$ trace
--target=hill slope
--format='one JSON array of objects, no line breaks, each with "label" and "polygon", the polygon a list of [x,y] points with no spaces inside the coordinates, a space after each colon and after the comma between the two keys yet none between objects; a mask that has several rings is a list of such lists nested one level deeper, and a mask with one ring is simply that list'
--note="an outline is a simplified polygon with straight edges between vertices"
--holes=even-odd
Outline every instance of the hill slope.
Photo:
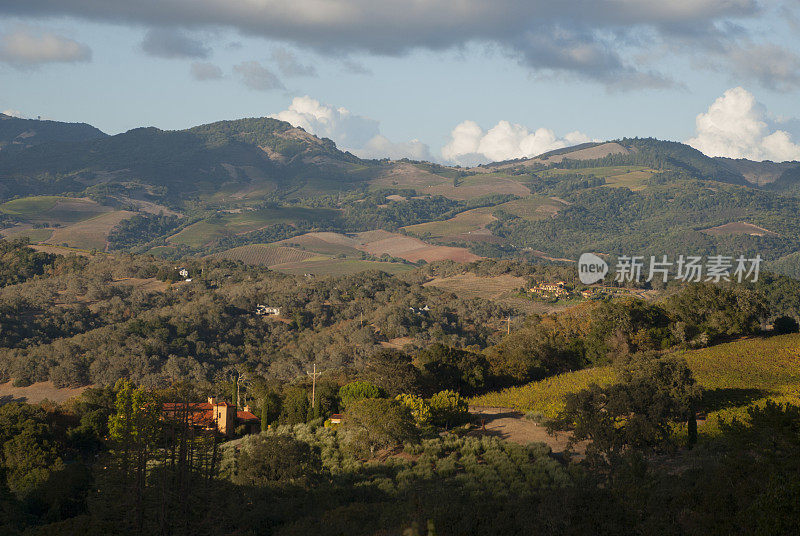
[{"label": "hill slope", "polygon": [[0,113],[0,152],[9,152],[20,151],[40,144],[54,142],[78,142],[103,138],[108,136],[98,129],[85,123],[67,123],[54,121],[25,119],[10,116]]}]

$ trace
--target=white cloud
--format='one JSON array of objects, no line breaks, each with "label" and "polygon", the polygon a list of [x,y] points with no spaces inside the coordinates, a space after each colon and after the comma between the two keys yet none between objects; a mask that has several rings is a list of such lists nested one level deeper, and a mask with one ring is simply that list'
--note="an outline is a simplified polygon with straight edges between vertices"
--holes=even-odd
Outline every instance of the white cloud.
[{"label": "white cloud", "polygon": [[789,133],[776,127],[763,105],[757,102],[753,94],[739,86],[728,90],[709,107],[707,112],[699,114],[696,119],[696,136],[686,142],[710,157],[719,156],[734,158],[745,158],[753,160],[771,160],[775,161],[800,160],[800,145],[793,142]]},{"label": "white cloud", "polygon": [[379,122],[370,118],[354,114],[344,107],[335,108],[320,102],[308,96],[294,98],[288,109],[270,116],[302,128],[312,134],[334,140],[340,148],[346,149],[363,158],[392,158],[431,159],[428,146],[416,139],[409,142],[394,143],[380,133]]},{"label": "white cloud", "polygon": [[234,66],[233,70],[240,75],[244,85],[251,89],[262,91],[277,89],[285,89],[284,85],[276,75],[256,61],[247,61]]},{"label": "white cloud", "polygon": [[0,62],[5,62],[19,68],[30,67],[48,63],[69,63],[90,61],[92,54],[91,49],[87,46],[69,38],[48,31],[21,26],[13,31],[0,35]]},{"label": "white cloud", "polygon": [[11,109],[7,109],[0,112],[1,113],[7,116],[24,119],[28,119],[27,118],[20,110]]},{"label": "white cloud", "polygon": [[488,131],[484,131],[477,123],[468,120],[459,124],[452,130],[450,140],[442,149],[442,155],[445,160],[463,165],[473,165],[490,162],[537,156],[548,151],[592,141],[589,137],[580,132],[571,132],[560,138],[551,129],[539,128],[532,132],[523,126],[505,121],[500,121]]}]

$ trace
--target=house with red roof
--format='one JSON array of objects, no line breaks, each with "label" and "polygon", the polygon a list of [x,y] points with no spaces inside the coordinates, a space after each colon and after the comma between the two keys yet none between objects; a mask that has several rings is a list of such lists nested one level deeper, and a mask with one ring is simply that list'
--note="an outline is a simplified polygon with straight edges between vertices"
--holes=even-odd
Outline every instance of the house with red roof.
[{"label": "house with red roof", "polygon": [[250,411],[250,407],[246,406],[241,410],[237,410],[236,406],[224,401],[218,401],[213,397],[209,397],[206,403],[181,402],[165,403],[163,407],[164,419],[187,421],[190,425],[208,430],[213,430],[225,436],[230,437],[234,436],[238,427],[243,426],[245,435],[260,432],[260,419]]}]

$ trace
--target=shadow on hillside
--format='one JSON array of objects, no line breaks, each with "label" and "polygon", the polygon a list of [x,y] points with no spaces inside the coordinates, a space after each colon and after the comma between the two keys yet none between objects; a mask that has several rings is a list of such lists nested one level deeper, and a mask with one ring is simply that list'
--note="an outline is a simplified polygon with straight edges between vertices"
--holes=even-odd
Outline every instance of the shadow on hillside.
[{"label": "shadow on hillside", "polygon": [[716,388],[718,389],[703,390],[701,398],[701,408],[706,411],[715,411],[730,407],[742,406],[747,405],[757,400],[768,396],[770,392],[760,389],[738,388]]}]

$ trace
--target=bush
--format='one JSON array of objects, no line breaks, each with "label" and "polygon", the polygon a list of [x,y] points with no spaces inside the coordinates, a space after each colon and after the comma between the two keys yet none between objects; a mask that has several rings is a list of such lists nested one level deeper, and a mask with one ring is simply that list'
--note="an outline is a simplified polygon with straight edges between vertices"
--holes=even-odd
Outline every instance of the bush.
[{"label": "bush", "polygon": [[406,441],[417,439],[417,432],[408,409],[396,401],[384,399],[363,399],[350,404],[344,423],[346,432],[346,443],[354,454],[362,456],[372,455],[379,449],[392,447],[402,444]]},{"label": "bush", "polygon": [[796,319],[792,317],[788,316],[781,316],[774,321],[773,325],[773,329],[774,333],[779,334],[783,334],[798,333],[800,330],[800,325]]}]

